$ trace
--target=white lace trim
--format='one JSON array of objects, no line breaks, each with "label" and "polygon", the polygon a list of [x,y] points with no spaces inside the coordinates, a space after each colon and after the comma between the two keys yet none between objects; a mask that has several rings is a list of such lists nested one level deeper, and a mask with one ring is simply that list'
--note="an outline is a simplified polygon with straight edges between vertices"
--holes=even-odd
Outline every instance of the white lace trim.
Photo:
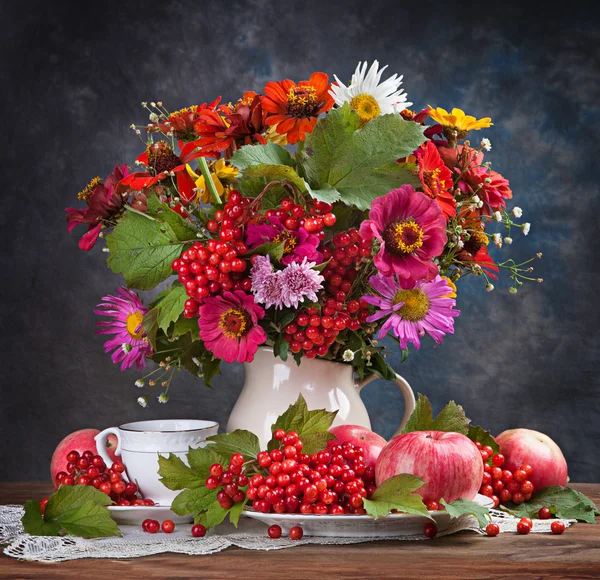
[{"label": "white lace trim", "polygon": [[[139,526],[120,526],[123,537],[88,540],[74,537],[53,537],[31,536],[24,533],[20,520],[24,512],[21,505],[0,506],[0,543],[10,543],[4,550],[5,555],[24,560],[50,562],[89,558],[132,558],[168,552],[201,555],[216,553],[231,546],[255,550],[276,550],[310,544],[340,545],[382,540],[425,540],[424,535],[414,535],[394,537],[354,538],[306,537],[298,541],[282,538],[274,540],[267,537],[264,524],[251,520],[240,521],[240,529],[236,530],[229,524],[224,524],[204,538],[197,539],[190,536],[190,525],[183,525],[171,535],[162,534],[150,535],[143,532]],[[483,534],[473,516],[461,516],[443,532],[439,533],[438,537],[468,530]],[[490,510],[493,521],[499,525],[501,533],[515,532],[518,519],[498,510]],[[532,533],[549,533],[552,520],[534,520]],[[576,520],[562,520],[568,528]]]}]

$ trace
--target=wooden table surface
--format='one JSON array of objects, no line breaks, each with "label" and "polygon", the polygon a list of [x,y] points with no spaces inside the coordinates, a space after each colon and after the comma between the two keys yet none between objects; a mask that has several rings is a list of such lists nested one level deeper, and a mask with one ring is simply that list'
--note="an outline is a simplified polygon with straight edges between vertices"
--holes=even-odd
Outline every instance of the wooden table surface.
[{"label": "wooden table surface", "polygon": [[[193,578],[214,579],[247,579],[252,578],[285,580],[334,579],[420,579],[438,578],[467,580],[506,579],[514,580],[524,578],[549,579],[566,578],[579,580],[600,578],[600,525],[576,524],[562,535],[542,534],[519,535],[508,533],[492,538],[465,532],[428,541],[418,542],[387,541],[345,546],[307,546],[271,552],[252,551],[234,548],[209,556],[190,556],[179,554],[164,554],[129,560],[76,560],[59,563],[43,563],[19,561],[0,553],[0,578],[21,579],[71,578],[152,579]],[[51,492],[51,485],[41,483],[0,483],[0,504],[22,503],[28,499],[40,499]],[[572,484],[576,488],[600,505],[600,484]]]}]

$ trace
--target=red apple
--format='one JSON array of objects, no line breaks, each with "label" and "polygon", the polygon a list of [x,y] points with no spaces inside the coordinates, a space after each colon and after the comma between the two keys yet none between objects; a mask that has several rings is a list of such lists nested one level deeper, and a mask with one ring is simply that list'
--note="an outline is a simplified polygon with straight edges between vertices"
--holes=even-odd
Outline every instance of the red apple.
[{"label": "red apple", "polygon": [[480,452],[471,440],[459,433],[434,431],[417,431],[400,435],[392,439],[382,451],[376,463],[376,482],[378,486],[387,479],[398,474],[411,474],[419,477],[426,483],[416,492],[422,496],[425,503],[444,499],[448,502],[458,498],[473,500],[480,488],[483,474],[483,464]]},{"label": "red apple", "polygon": [[[58,488],[58,484],[56,480],[56,475],[62,471],[66,471],[67,462],[66,457],[69,452],[75,450],[81,454],[88,449],[96,454],[96,443],[94,438],[100,431],[90,428],[76,431],[68,435],[59,443],[54,452],[51,461],[50,471],[53,484]],[[115,435],[110,434],[107,443],[107,452],[110,458],[114,460],[114,452],[117,446],[117,439]]]},{"label": "red apple", "polygon": [[536,492],[552,485],[566,486],[567,482],[567,464],[563,454],[558,446],[550,437],[537,431],[523,428],[519,428],[505,431],[495,438],[500,447],[500,451],[505,457],[503,468],[513,471],[519,469],[521,465],[526,464],[531,465],[533,472],[529,479],[533,484]]},{"label": "red apple", "polygon": [[383,437],[372,431],[364,427],[356,425],[339,425],[328,430],[338,438],[329,442],[327,447],[340,442],[342,443],[349,442],[356,446],[362,447],[364,451],[365,463],[374,467],[381,450],[386,446],[387,442]]}]

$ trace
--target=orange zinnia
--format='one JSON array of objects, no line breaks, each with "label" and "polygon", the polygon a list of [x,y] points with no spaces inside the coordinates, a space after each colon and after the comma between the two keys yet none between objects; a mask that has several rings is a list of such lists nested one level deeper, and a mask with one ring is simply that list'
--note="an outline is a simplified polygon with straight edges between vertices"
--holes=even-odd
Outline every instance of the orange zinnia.
[{"label": "orange zinnia", "polygon": [[329,94],[330,85],[327,74],[320,72],[314,72],[308,81],[301,81],[297,84],[288,79],[278,82],[268,82],[264,89],[265,96],[261,96],[263,110],[267,113],[265,123],[270,126],[274,126],[277,133],[281,135],[286,135],[288,143],[293,144],[304,140],[307,133],[311,133],[319,115],[331,109],[334,103],[333,99]]}]

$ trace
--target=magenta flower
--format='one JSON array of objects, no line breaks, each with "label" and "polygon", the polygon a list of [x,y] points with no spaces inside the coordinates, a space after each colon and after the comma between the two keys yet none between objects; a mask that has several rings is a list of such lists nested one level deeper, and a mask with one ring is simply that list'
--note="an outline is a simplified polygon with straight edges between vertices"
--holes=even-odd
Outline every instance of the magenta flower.
[{"label": "magenta flower", "polygon": [[82,236],[79,242],[80,249],[86,251],[92,250],[104,225],[115,225],[115,220],[121,214],[130,192],[119,182],[130,173],[126,165],[121,165],[114,168],[113,173],[109,175],[103,183],[97,178],[80,194],[87,203],[86,209],[66,208],[69,234],[79,224],[88,224],[88,232]]},{"label": "magenta flower", "polygon": [[454,292],[443,277],[437,276],[431,281],[417,281],[412,288],[403,288],[396,278],[377,275],[369,279],[370,284],[381,296],[368,295],[362,297],[365,301],[379,308],[377,312],[366,319],[368,323],[387,317],[378,334],[378,338],[382,339],[391,330],[399,340],[401,350],[405,349],[408,343],[413,343],[416,349],[420,349],[420,338],[428,333],[439,345],[445,335],[454,333],[454,319],[461,313],[454,308],[456,301],[450,296]]},{"label": "magenta flower", "polygon": [[205,346],[216,357],[224,360],[228,363],[239,362],[252,362],[259,345],[263,344],[266,340],[266,333],[258,324],[258,320],[263,318],[264,310],[254,302],[254,297],[240,290],[232,292],[224,292],[222,296],[206,297],[199,311],[199,320],[200,336]]},{"label": "magenta flower", "polygon": [[152,355],[152,349],[142,325],[143,318],[148,310],[139,299],[135,293],[126,288],[117,288],[118,296],[109,295],[102,297],[102,301],[94,312],[99,315],[112,317],[112,321],[100,321],[96,324],[105,328],[96,332],[96,334],[115,334],[116,336],[104,343],[105,354],[115,349],[110,357],[115,364],[121,363],[121,372],[135,364],[140,371],[145,365],[145,360]]},{"label": "magenta flower", "polygon": [[440,255],[447,240],[445,228],[446,223],[442,211],[436,202],[424,194],[416,191],[409,185],[405,185],[376,199],[372,202],[368,220],[363,221],[360,227],[360,235],[367,240],[377,239],[380,244],[380,250],[374,258],[375,266],[383,276],[397,275],[400,280],[433,279],[438,273],[438,267],[430,260]]},{"label": "magenta flower", "polygon": [[301,262],[305,257],[310,261],[320,264],[323,260],[322,254],[316,250],[320,242],[319,238],[315,235],[309,233],[305,228],[301,227],[296,230],[288,230],[275,215],[268,219],[270,223],[266,223],[259,225],[253,224],[249,224],[247,228],[246,241],[246,245],[251,249],[268,242],[285,242],[284,253],[281,263],[285,265],[295,262]]}]

